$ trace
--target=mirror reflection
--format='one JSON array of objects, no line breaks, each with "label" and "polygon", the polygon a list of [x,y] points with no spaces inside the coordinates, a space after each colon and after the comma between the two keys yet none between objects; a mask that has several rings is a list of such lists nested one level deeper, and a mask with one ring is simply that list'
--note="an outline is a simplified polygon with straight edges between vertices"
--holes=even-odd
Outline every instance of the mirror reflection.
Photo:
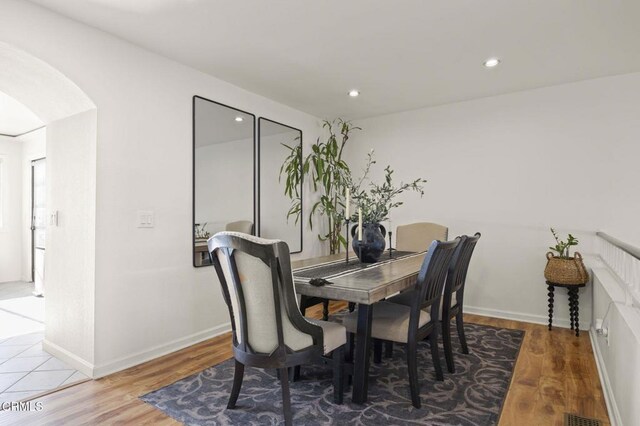
[{"label": "mirror reflection", "polygon": [[193,99],[193,152],[194,180],[193,184],[194,248],[194,266],[203,266],[211,264],[207,248],[207,239],[219,231],[227,230],[254,234],[254,166],[255,115],[203,98],[196,96]]},{"label": "mirror reflection", "polygon": [[[302,220],[296,221],[296,215],[288,215],[292,200],[284,194],[286,175],[284,174],[280,178],[280,168],[294,147],[302,147],[302,132],[298,129],[260,117],[258,121],[259,148],[259,235],[264,238],[284,240],[289,246],[291,253],[302,252]],[[301,182],[298,193],[302,193]]]}]

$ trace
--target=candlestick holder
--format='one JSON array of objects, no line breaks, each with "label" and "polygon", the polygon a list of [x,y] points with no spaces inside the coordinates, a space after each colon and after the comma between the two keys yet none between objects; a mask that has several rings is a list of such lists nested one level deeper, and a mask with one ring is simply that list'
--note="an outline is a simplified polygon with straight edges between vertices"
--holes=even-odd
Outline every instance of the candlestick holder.
[{"label": "candlestick holder", "polygon": [[348,218],[345,220],[346,224],[346,263],[348,266],[349,262],[349,256],[350,246],[349,241],[350,235],[350,231],[349,224],[350,226],[350,221]]},{"label": "candlestick holder", "polygon": [[388,232],[389,240],[389,258],[393,258],[393,255],[392,250],[393,252],[392,245],[392,232],[390,231]]}]

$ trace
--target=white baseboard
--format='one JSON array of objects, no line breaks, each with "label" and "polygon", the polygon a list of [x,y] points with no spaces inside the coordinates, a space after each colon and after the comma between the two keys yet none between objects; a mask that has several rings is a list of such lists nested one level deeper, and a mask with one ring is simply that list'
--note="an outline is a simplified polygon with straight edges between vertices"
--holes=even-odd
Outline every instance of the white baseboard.
[{"label": "white baseboard", "polygon": [[611,385],[602,354],[598,342],[597,344],[598,335],[594,327],[589,330],[591,340],[592,348],[595,355],[596,364],[602,386],[610,422],[612,426],[622,425],[622,422],[619,411],[616,404]]},{"label": "white baseboard", "polygon": [[116,359],[105,364],[94,366],[92,378],[99,378],[143,363],[165,355],[185,348],[208,339],[212,338],[230,331],[231,329],[230,323],[227,323],[184,337],[177,339],[167,343]]},{"label": "white baseboard", "polygon": [[[548,325],[548,317],[546,316],[529,314],[517,312],[491,309],[478,307],[464,305],[464,312],[467,313],[498,318],[541,324]],[[553,317],[553,327],[572,328],[569,319],[561,318],[557,318]],[[580,330],[590,330],[590,325],[587,321],[579,323]]]},{"label": "white baseboard", "polygon": [[45,339],[44,339],[42,343],[43,350],[51,354],[60,360],[89,377],[93,377],[94,369],[94,365],[81,358],[61,347]]}]

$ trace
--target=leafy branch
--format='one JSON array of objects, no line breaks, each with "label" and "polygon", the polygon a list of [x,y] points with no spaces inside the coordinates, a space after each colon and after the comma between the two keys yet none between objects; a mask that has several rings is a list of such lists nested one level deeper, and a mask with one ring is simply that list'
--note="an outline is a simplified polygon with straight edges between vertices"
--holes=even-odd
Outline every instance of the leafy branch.
[{"label": "leafy branch", "polygon": [[320,194],[319,198],[310,209],[308,220],[310,228],[313,229],[313,218],[316,214],[325,217],[327,221],[327,233],[317,235],[320,241],[329,241],[330,253],[333,254],[340,251],[340,246],[346,246],[346,241],[342,234],[344,216],[343,211],[345,207],[345,190],[351,181],[351,173],[348,165],[342,158],[344,148],[353,130],[362,130],[348,121],[339,118],[332,121],[324,120],[323,127],[329,134],[326,142],[321,142],[319,137],[316,143],[311,146],[311,152],[303,161],[302,156],[302,148],[293,148],[285,145],[290,151],[280,170],[280,179],[285,175],[285,193],[293,202],[286,217],[295,216],[297,222],[302,214],[302,206],[300,193],[301,183],[304,176],[309,176],[313,191]]},{"label": "leafy branch", "polygon": [[[372,150],[367,155],[367,162],[362,176],[357,183],[350,182],[350,187],[354,200],[363,213],[363,221],[369,223],[379,223],[388,219],[391,210],[404,204],[402,201],[393,201],[397,196],[406,191],[414,191],[419,193],[421,197],[424,195],[423,185],[427,180],[419,178],[407,183],[401,182],[399,186],[394,186],[393,181],[393,171],[388,164],[384,170],[385,171],[384,182],[380,185],[376,184],[369,179],[369,173],[372,165],[377,163],[374,159],[374,151]],[[364,182],[369,180],[368,188],[363,188]],[[355,216],[353,220],[358,220]]]}]

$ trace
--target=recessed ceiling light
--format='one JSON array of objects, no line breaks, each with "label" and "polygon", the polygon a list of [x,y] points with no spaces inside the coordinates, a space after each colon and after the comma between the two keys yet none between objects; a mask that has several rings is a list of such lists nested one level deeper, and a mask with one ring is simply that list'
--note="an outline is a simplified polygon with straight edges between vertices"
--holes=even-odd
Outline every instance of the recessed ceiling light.
[{"label": "recessed ceiling light", "polygon": [[355,97],[359,96],[360,92],[358,90],[354,89],[353,89],[349,91],[348,94],[351,97]]},{"label": "recessed ceiling light", "polygon": [[236,122],[242,122],[244,120],[243,117],[239,116],[236,116],[235,119]]},{"label": "recessed ceiling light", "polygon": [[492,68],[500,64],[500,59],[496,58],[489,58],[491,59],[487,59],[483,64],[484,66],[488,68]]}]

